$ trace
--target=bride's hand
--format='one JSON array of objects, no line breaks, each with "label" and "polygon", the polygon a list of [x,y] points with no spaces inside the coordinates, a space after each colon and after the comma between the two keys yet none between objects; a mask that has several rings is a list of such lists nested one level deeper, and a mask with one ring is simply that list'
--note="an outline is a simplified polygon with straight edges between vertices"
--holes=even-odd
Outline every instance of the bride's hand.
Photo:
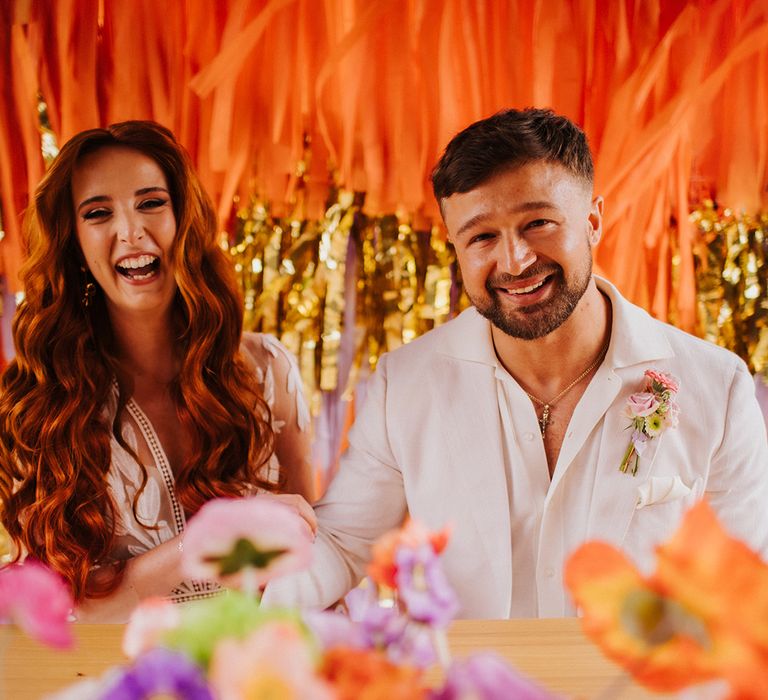
[{"label": "bride's hand", "polygon": [[259,494],[257,498],[269,498],[282,503],[290,507],[294,510],[302,517],[309,527],[314,537],[317,531],[317,519],[311,505],[301,496],[297,494]]}]

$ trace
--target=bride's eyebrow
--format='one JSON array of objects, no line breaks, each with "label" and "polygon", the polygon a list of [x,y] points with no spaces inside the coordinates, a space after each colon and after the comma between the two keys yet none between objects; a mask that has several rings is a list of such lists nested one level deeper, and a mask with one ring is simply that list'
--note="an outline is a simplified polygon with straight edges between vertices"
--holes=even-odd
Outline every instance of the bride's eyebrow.
[{"label": "bride's eyebrow", "polygon": [[161,192],[169,195],[170,194],[166,188],[159,186],[150,186],[136,190],[135,195],[139,196],[150,193],[155,192]]},{"label": "bride's eyebrow", "polygon": [[111,198],[105,195],[97,195],[84,200],[78,205],[77,210],[78,212],[84,207],[90,204],[98,202],[107,202],[111,201]]}]

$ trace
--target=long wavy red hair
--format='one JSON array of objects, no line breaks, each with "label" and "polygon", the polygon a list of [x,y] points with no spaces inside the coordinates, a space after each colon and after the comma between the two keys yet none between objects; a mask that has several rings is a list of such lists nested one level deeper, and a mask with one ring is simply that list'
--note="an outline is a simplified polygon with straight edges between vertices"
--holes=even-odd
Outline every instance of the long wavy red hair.
[{"label": "long wavy red hair", "polygon": [[[112,425],[103,410],[114,384],[116,351],[103,295],[98,291],[88,307],[82,304],[84,286],[83,259],[76,236],[71,189],[72,171],[84,155],[109,146],[127,146],[155,159],[167,178],[177,225],[172,251],[177,289],[174,305],[181,370],[172,388],[179,418],[193,439],[190,459],[175,473],[177,495],[189,515],[212,497],[238,495],[249,484],[273,490],[274,486],[258,476],[274,447],[269,409],[239,351],[242,324],[242,303],[229,261],[217,242],[217,224],[213,206],[195,174],[189,156],[168,130],[154,122],[131,121],[80,133],[65,144],[38,187],[25,220],[29,256],[22,272],[25,295],[12,322],[16,355],[0,377],[0,516],[16,548],[46,563],[69,580],[76,599],[107,594],[121,582],[122,567],[110,567],[97,586],[88,578],[93,566],[109,562],[115,535],[115,505],[107,485],[113,435],[124,446],[117,418]],[[124,406],[131,388],[119,386],[118,406]]]}]

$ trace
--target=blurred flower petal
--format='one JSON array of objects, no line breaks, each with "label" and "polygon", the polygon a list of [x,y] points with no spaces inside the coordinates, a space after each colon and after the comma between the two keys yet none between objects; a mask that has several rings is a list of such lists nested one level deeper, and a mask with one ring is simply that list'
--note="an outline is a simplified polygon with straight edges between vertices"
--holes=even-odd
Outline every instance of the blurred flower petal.
[{"label": "blurred flower petal", "polygon": [[652,587],[622,553],[610,545],[599,542],[590,542],[577,549],[568,560],[565,571],[566,584],[583,613],[583,626],[586,634],[596,641],[606,654],[627,669],[639,682],[654,690],[679,690],[694,682],[708,680],[714,676],[699,667],[702,651],[701,645],[673,625],[668,614],[670,607],[660,593]]},{"label": "blurred flower petal", "polygon": [[177,628],[181,621],[179,607],[169,600],[160,598],[151,598],[143,600],[134,610],[130,617],[124,633],[122,647],[125,654],[130,658],[134,658],[160,644],[163,637],[168,631]]},{"label": "blurred flower petal", "polygon": [[298,613],[290,610],[268,609],[260,607],[258,600],[252,596],[236,591],[230,591],[210,599],[193,601],[180,606],[181,622],[179,626],[168,631],[163,637],[163,644],[169,648],[181,651],[203,668],[207,668],[216,649],[222,640],[230,638],[244,639],[261,626],[277,620],[300,624]]},{"label": "blurred flower petal", "polygon": [[416,549],[425,544],[429,544],[436,554],[440,554],[447,545],[450,535],[450,527],[446,527],[439,531],[430,531],[417,520],[409,519],[403,527],[385,534],[377,540],[372,549],[372,559],[368,567],[368,574],[376,583],[394,589],[396,585],[395,578],[397,567],[395,559],[397,551],[402,548]]},{"label": "blurred flower petal", "polygon": [[200,668],[188,659],[185,655],[162,648],[155,648],[136,659],[132,665],[125,669],[101,695],[99,700],[151,700],[161,696],[186,700],[215,700]]},{"label": "blurred flower petal", "polygon": [[229,587],[238,587],[242,580],[242,569],[249,568],[253,573],[252,581],[255,586],[262,586],[275,578],[304,569],[310,564],[312,534],[304,519],[289,506],[262,496],[239,499],[215,499],[205,504],[190,520],[184,535],[182,565],[185,575],[194,579],[217,580]]},{"label": "blurred flower petal", "polygon": [[443,689],[432,694],[432,700],[513,700],[554,700],[555,696],[548,692],[514,670],[504,659],[493,653],[478,653],[466,659],[454,662],[449,669]]},{"label": "blurred flower petal", "polygon": [[333,696],[327,684],[315,674],[314,652],[309,645],[306,636],[296,623],[284,621],[273,621],[263,625],[243,640],[225,639],[220,642],[214,653],[209,675],[218,700],[271,700],[275,698],[298,698],[310,700],[331,700]]},{"label": "blurred flower petal", "polygon": [[331,683],[338,700],[359,700],[363,698],[374,700],[422,700],[428,698],[420,670],[409,666],[393,664],[382,651],[374,650],[366,650],[338,647],[327,650],[324,656],[321,668],[321,675]]},{"label": "blurred flower petal", "polygon": [[397,644],[404,635],[408,620],[395,605],[393,601],[388,601],[386,605],[379,600],[376,588],[372,586],[359,586],[348,593],[345,599],[350,619],[355,623],[361,634],[364,647],[368,648],[385,649],[393,644]]},{"label": "blurred flower petal", "polygon": [[401,547],[397,552],[395,559],[397,568],[396,581],[399,597],[405,605],[409,617],[418,622],[426,623],[439,627],[446,627],[458,611],[458,601],[446,578],[437,555],[429,544],[423,544],[416,548]]},{"label": "blurred flower petal", "polygon": [[73,646],[73,638],[69,623],[70,615],[74,606],[70,590],[61,577],[46,566],[34,560],[28,559],[23,564],[13,564],[0,568],[0,620],[15,623],[31,637],[45,644],[60,648],[67,648]]},{"label": "blurred flower petal", "polygon": [[322,648],[327,648],[335,646],[360,647],[366,647],[366,637],[360,625],[356,624],[344,614],[330,611],[304,610],[301,618],[313,634]]},{"label": "blurred flower petal", "polygon": [[743,699],[764,697],[764,690],[768,685],[768,566],[743,543],[724,532],[707,502],[700,502],[686,514],[679,529],[669,542],[658,547],[658,569],[651,577],[644,578],[621,552],[609,545],[597,542],[587,543],[575,551],[567,563],[565,573],[566,584],[582,611],[584,631],[599,644],[605,653],[623,666],[643,685],[658,691],[672,691],[717,678],[727,678],[735,696]]}]

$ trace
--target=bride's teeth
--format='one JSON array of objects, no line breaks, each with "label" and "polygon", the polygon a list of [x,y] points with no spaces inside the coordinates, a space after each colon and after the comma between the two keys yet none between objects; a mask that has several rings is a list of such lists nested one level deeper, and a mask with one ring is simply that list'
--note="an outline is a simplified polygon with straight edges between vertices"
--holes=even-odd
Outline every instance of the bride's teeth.
[{"label": "bride's teeth", "polygon": [[542,281],[524,288],[512,290],[508,290],[512,294],[523,294],[528,293],[537,289],[543,285],[546,280],[542,280]]},{"label": "bride's teeth", "polygon": [[123,268],[132,269],[140,268],[149,265],[156,260],[156,256],[148,255],[142,255],[138,257],[125,259],[119,262],[118,266]]}]

